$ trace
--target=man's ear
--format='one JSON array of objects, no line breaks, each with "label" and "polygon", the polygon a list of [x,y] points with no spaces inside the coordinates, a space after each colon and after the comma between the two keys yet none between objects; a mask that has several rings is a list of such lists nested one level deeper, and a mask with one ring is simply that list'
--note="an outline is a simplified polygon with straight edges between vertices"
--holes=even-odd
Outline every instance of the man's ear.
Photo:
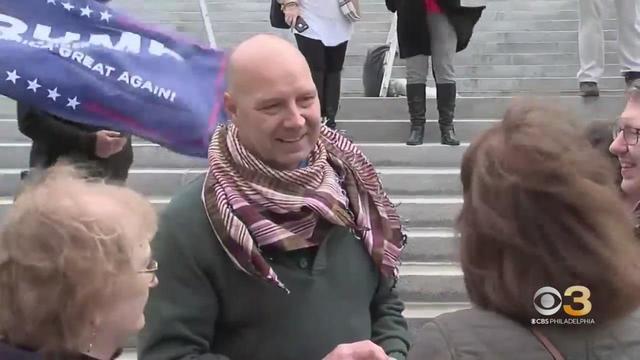
[{"label": "man's ear", "polygon": [[232,94],[228,92],[225,92],[224,97],[224,106],[225,110],[229,116],[231,121],[235,123],[237,118],[237,113],[238,109],[237,104]]}]

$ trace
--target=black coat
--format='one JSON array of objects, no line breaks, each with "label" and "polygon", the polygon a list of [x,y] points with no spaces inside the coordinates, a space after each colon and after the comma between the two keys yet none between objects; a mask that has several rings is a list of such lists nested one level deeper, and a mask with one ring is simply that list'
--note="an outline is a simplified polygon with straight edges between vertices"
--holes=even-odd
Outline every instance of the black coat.
[{"label": "black coat", "polygon": [[[398,21],[397,26],[397,34],[398,38],[400,58],[404,59],[418,55],[431,55],[430,37],[427,25],[427,18],[424,0],[385,0],[387,8],[392,12],[397,12]],[[460,0],[439,0],[439,4],[445,14],[455,29],[457,36],[457,52],[462,51],[467,47],[470,41],[474,27],[480,18],[485,6],[475,7],[465,7],[460,5]]]},{"label": "black coat", "polygon": [[127,178],[128,173],[133,161],[133,151],[130,137],[122,151],[106,159],[102,159],[95,156],[96,137],[95,132],[101,129],[68,121],[25,104],[18,103],[18,123],[19,131],[33,140],[29,164],[30,168],[46,168],[52,166],[60,158],[68,158],[71,162],[88,163],[95,167],[96,172],[89,175],[103,177],[118,182],[124,182]]}]

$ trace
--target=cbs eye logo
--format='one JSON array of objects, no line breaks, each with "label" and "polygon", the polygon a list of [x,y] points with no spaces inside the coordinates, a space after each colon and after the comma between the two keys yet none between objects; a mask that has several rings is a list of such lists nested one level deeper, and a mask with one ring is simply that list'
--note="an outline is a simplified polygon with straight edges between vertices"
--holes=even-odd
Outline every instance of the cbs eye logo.
[{"label": "cbs eye logo", "polygon": [[559,291],[552,287],[547,286],[539,289],[534,295],[533,303],[537,312],[544,316],[550,316],[556,314],[562,308],[567,315],[575,317],[580,317],[588,315],[592,309],[592,305],[589,299],[591,295],[590,291],[587,287],[581,286],[571,286],[565,290],[564,297],[570,298],[570,303],[564,304],[563,297]]}]

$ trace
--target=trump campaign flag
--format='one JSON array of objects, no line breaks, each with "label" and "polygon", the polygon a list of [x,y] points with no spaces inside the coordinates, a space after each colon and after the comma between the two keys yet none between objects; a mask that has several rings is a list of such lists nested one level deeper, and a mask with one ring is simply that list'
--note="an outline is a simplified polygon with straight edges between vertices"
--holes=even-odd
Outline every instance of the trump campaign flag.
[{"label": "trump campaign flag", "polygon": [[136,135],[180,153],[193,156],[206,157],[210,137],[219,122],[225,122],[226,118],[222,104],[225,87],[224,70],[226,58],[225,54],[147,27],[99,2],[92,0],[0,0],[0,93],[19,102],[25,102],[67,120]]}]

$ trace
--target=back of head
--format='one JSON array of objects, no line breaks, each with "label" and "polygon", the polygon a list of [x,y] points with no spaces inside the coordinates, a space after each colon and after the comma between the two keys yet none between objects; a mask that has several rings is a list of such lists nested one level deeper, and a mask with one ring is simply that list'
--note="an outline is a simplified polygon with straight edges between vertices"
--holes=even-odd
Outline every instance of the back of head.
[{"label": "back of head", "polygon": [[578,285],[590,288],[593,308],[589,316],[600,322],[616,319],[629,313],[640,305],[640,247],[635,241],[629,216],[616,193],[611,170],[602,154],[592,148],[576,120],[570,114],[543,105],[521,100],[509,108],[502,122],[486,132],[475,141],[464,155],[461,172],[464,196],[464,205],[456,223],[461,235],[461,261],[470,300],[481,307],[498,312],[522,323],[527,323],[541,315],[533,307],[535,291],[545,286],[552,286],[562,293],[570,286]]},{"label": "back of head", "polygon": [[57,166],[47,171],[40,180],[26,187],[5,217],[0,233],[0,339],[9,343],[43,351],[62,352],[84,350],[92,340],[90,327],[96,316],[129,282],[123,279],[136,279],[132,256],[134,249],[152,238],[156,229],[156,214],[150,204],[140,195],[125,188],[86,180],[71,167]]}]

